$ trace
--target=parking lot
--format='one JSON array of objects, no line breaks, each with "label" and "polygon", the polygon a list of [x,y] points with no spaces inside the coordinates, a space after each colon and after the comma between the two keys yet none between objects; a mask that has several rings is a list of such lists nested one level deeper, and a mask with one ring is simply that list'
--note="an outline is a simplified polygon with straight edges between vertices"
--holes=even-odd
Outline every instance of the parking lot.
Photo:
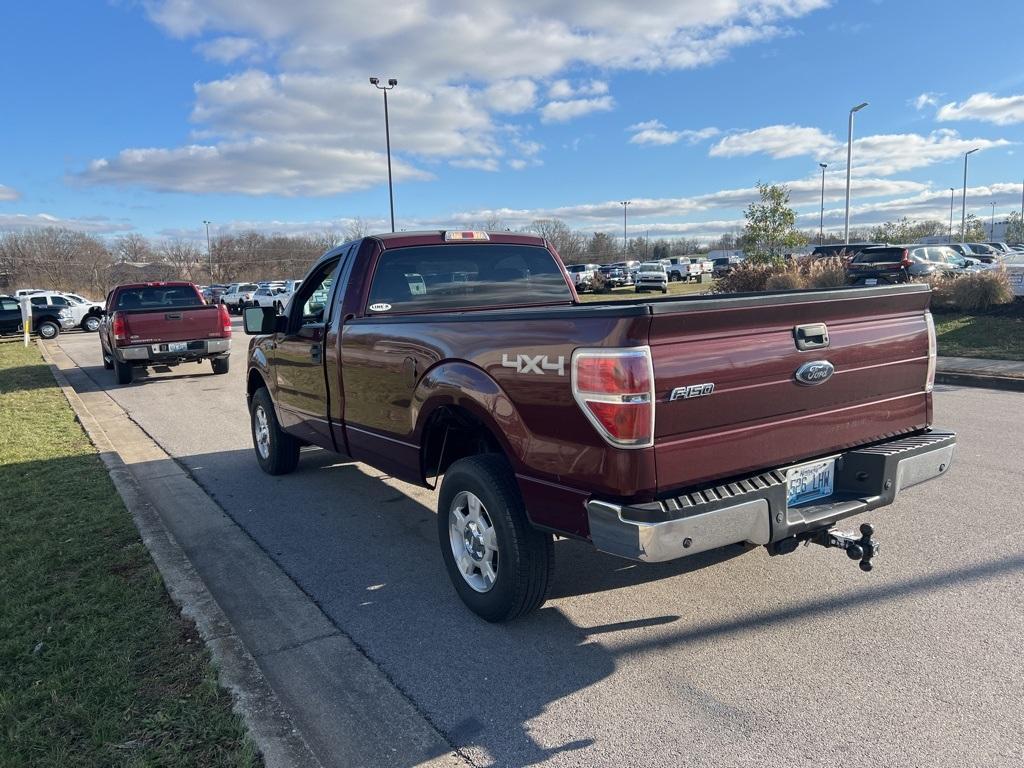
[{"label": "parking lot", "polygon": [[304,453],[298,473],[281,477],[265,476],[253,460],[244,392],[245,342],[237,323],[231,372],[213,377],[209,362],[150,372],[124,388],[102,367],[96,334],[68,333],[55,342],[189,473],[450,741],[474,765],[839,765],[1012,766],[1024,760],[1023,698],[1024,552],[1019,540],[1024,456],[1024,394],[946,387],[937,389],[935,423],[960,433],[957,462],[946,479],[908,490],[894,506],[870,514],[883,548],[874,572],[864,575],[841,552],[810,548],[782,558],[736,548],[660,565],[640,566],[597,553],[582,542],[559,540],[551,598],[540,612],[510,625],[488,625],[467,611],[454,595],[440,560],[434,515],[435,494],[383,477],[375,470],[314,449]]}]

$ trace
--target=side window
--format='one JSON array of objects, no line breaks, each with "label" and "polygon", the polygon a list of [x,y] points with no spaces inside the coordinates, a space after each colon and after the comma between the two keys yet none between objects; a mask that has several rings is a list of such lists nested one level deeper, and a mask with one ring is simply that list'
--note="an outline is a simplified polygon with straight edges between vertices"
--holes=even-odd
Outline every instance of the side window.
[{"label": "side window", "polygon": [[57,306],[68,306],[69,302],[62,297],[56,296],[50,298],[52,305]]},{"label": "side window", "polygon": [[33,297],[30,299],[30,303],[35,306],[47,306],[47,301],[46,297]]},{"label": "side window", "polygon": [[300,325],[316,324],[324,322],[327,305],[331,292],[332,280],[341,257],[326,262],[304,281],[293,302],[293,308],[297,308],[298,317],[293,316],[293,321],[298,320]]},{"label": "side window", "polygon": [[9,300],[5,299],[0,302],[0,305],[4,311],[19,311],[19,303]]}]

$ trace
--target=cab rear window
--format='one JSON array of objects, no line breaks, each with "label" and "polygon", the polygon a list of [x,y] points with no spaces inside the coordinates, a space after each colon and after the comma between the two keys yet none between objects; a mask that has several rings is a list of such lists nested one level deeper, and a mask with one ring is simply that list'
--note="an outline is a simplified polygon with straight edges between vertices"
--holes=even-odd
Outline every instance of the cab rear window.
[{"label": "cab rear window", "polygon": [[190,286],[148,286],[140,288],[123,289],[118,296],[116,309],[124,310],[141,309],[157,309],[192,306],[200,306],[204,303],[195,290]]},{"label": "cab rear window", "polygon": [[503,244],[457,244],[408,247],[384,251],[379,258],[371,286],[368,306],[369,314],[474,309],[505,305],[530,305],[571,302],[572,296],[559,266],[551,254],[543,247]]}]

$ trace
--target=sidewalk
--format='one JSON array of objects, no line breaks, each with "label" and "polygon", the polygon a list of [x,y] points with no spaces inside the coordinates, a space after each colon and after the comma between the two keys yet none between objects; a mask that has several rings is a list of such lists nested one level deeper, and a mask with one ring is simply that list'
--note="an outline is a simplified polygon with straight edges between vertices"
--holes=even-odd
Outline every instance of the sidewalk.
[{"label": "sidewalk", "polygon": [[938,356],[937,362],[936,383],[944,384],[1009,390],[1016,391],[1024,391],[1024,361],[1014,361],[991,359]]}]

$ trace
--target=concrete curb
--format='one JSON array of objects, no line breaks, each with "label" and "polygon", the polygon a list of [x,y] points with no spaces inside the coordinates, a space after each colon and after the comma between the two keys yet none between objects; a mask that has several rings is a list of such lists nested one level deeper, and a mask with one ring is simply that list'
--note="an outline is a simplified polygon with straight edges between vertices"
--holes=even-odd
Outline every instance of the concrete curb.
[{"label": "concrete curb", "polygon": [[1024,378],[952,371],[936,371],[936,383],[941,384],[1012,391],[1024,391]]},{"label": "concrete curb", "polygon": [[256,661],[235,632],[231,624],[154,508],[147,500],[142,488],[110,441],[106,433],[55,362],[45,344],[37,343],[43,357],[82,426],[94,444],[160,573],[170,596],[182,613],[196,624],[197,630],[209,649],[221,683],[232,695],[235,711],[243,717],[251,737],[269,768],[322,768],[322,764],[315,756],[278,700]]}]

